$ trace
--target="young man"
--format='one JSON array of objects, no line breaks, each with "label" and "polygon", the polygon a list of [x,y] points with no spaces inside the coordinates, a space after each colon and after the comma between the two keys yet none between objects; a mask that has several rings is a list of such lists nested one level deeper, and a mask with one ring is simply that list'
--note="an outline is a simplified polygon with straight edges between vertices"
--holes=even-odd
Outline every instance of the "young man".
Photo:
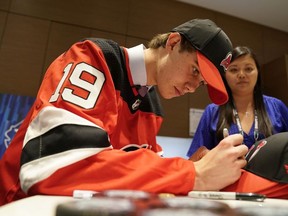
[{"label": "young man", "polygon": [[75,44],[52,63],[46,73],[33,106],[0,162],[0,205],[35,194],[72,195],[74,189],[83,189],[99,191],[110,189],[134,189],[157,193],[187,194],[190,190],[218,190],[236,181],[241,176],[241,168],[247,164],[243,156],[249,151],[246,146],[242,144],[242,135],[233,135],[228,137],[199,161],[194,163],[186,159],[160,157],[161,148],[156,142],[156,136],[162,121],[162,113],[159,99],[155,90],[156,85],[161,96],[167,99],[194,92],[200,85],[207,84],[210,97],[215,104],[225,103],[228,97],[220,75],[229,64],[231,57],[232,45],[225,33],[210,20],[195,19],[178,26],[168,33],[159,35],[152,39],[147,49],[142,45],[129,49],[118,46],[115,42],[101,39],[87,39]]}]

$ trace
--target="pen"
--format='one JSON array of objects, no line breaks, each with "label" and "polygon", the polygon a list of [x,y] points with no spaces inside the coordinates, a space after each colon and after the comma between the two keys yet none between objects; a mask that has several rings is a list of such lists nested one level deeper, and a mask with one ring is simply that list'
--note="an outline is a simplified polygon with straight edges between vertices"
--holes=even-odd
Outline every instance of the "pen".
[{"label": "pen", "polygon": [[210,191],[191,191],[188,193],[188,197],[197,198],[208,199],[227,200],[239,200],[254,201],[263,202],[266,197],[265,195],[254,193],[247,193],[229,192]]},{"label": "pen", "polygon": [[229,136],[229,133],[227,128],[224,128],[223,131],[223,137],[225,138]]},{"label": "pen", "polygon": [[[223,138],[225,138],[229,136],[229,133],[227,128],[223,128]],[[242,144],[244,144],[243,142]]]},{"label": "pen", "polygon": [[96,191],[88,190],[74,190],[73,193],[73,198],[80,199],[90,199],[97,193]]}]

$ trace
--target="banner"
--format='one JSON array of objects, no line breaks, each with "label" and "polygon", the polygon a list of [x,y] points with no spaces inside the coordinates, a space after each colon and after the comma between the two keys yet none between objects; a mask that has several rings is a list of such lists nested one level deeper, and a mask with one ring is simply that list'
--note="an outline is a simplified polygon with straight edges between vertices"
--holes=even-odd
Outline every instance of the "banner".
[{"label": "banner", "polygon": [[9,94],[0,94],[0,159],[1,159],[5,151],[8,147],[12,139],[16,133],[18,129],[22,123],[25,117],[29,111],[35,99],[34,97],[24,96]]}]

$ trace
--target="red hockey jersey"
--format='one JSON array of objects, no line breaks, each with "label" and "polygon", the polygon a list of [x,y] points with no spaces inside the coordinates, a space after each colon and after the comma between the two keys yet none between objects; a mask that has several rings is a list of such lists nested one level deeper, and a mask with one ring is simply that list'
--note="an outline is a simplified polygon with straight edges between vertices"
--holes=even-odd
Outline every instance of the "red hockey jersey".
[{"label": "red hockey jersey", "polygon": [[195,171],[192,162],[181,158],[165,158],[158,156],[162,149],[156,142],[156,135],[162,122],[162,110],[156,91],[153,86],[144,97],[138,94],[132,79],[129,64],[129,58],[126,48],[120,47],[114,42],[101,39],[87,39],[73,45],[53,62],[47,70],[35,102],[33,106],[0,162],[0,205],[28,196],[37,194],[60,195],[72,195],[74,189],[83,189],[101,191],[108,189],[136,189],[151,192],[167,192],[177,194],[185,194],[193,188]]}]

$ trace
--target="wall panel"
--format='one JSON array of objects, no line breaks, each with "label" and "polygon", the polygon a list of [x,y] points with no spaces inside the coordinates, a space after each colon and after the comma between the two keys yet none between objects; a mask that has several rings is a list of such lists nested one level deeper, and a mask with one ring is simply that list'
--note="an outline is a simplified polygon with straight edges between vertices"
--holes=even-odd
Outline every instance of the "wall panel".
[{"label": "wall panel", "polygon": [[284,55],[264,65],[263,66],[263,76],[262,74],[263,82],[263,88],[264,86],[263,92],[268,95],[270,95],[276,97],[280,99],[288,106],[288,96],[287,92],[288,88],[288,55]]},{"label": "wall panel", "polygon": [[7,18],[8,14],[9,13],[0,11],[0,49],[1,47],[1,43],[3,36],[6,25]]},{"label": "wall panel", "polygon": [[91,37],[102,38],[114,40],[116,42],[120,45],[125,46],[126,44],[126,36],[122,34],[117,34],[105,31],[92,30]]},{"label": "wall panel", "polygon": [[260,63],[264,63],[263,48],[263,27],[257,24],[247,21],[242,20],[222,14],[218,14],[217,17],[217,24],[223,28],[223,29],[227,34],[230,38],[233,44],[233,46],[248,46],[254,50],[257,55],[258,58]]},{"label": "wall panel", "polygon": [[275,30],[268,28],[265,27],[263,31],[263,53],[265,61],[264,63],[268,63],[286,54],[288,54],[288,33],[280,32],[282,31]]},{"label": "wall panel", "polygon": [[30,96],[34,96],[38,90],[44,58],[46,45],[47,43],[49,27],[49,21],[37,20],[37,19],[11,14],[8,16],[7,25],[3,37],[0,53],[0,69],[1,79],[0,92],[5,93],[15,93]]},{"label": "wall panel", "polygon": [[30,16],[56,21],[74,25],[78,25],[97,29],[108,30],[112,32],[116,32],[125,33],[127,28],[128,4],[129,0],[86,0],[84,1],[74,0],[12,0],[11,12],[18,13],[25,15]]},{"label": "wall panel", "polygon": [[145,46],[147,46],[147,45],[149,41],[147,38],[147,40],[145,39],[140,39],[135,37],[131,37],[127,36],[126,41],[126,47],[132,47],[137,45],[142,44]]},{"label": "wall panel", "polygon": [[172,1],[162,0],[148,0],[142,1],[136,0],[132,0],[129,13],[128,25],[128,29],[127,34],[148,39],[152,38],[155,34],[169,32],[173,28],[186,21],[195,18],[208,18],[212,19],[216,15],[212,12],[207,10],[181,3]]},{"label": "wall panel", "polygon": [[189,111],[189,95],[183,95],[185,96],[174,98],[173,98],[169,100],[162,99],[162,104],[164,108],[164,119],[162,127],[159,133],[159,135],[165,136],[180,137],[188,137],[189,135],[189,121],[188,117]]},{"label": "wall panel", "polygon": [[204,109],[208,104],[212,102],[209,97],[208,93],[207,88],[206,86],[200,86],[194,93],[189,95],[189,107],[193,108]]},{"label": "wall panel", "polygon": [[81,27],[64,24],[52,22],[50,30],[49,33],[49,38],[46,53],[45,63],[44,66],[43,71],[45,71],[52,61],[61,54],[68,49],[71,45],[77,41],[78,41],[85,37],[89,37],[91,33],[91,29]]},{"label": "wall panel", "polygon": [[9,9],[10,4],[11,0],[1,0],[0,3],[0,9],[3,10],[8,11]]}]

